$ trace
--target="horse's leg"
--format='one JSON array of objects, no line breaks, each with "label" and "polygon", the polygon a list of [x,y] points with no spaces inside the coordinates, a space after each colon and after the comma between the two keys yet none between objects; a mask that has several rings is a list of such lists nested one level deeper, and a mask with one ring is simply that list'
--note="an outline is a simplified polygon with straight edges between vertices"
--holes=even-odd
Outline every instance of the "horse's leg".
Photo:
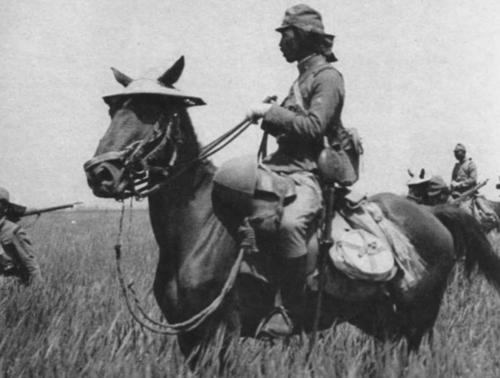
[{"label": "horse's leg", "polygon": [[487,238],[490,243],[492,247],[494,252],[498,255],[500,254],[500,234],[499,230],[496,228],[487,233]]},{"label": "horse's leg", "polygon": [[[195,331],[183,333],[178,337],[178,342],[183,355],[190,358],[190,364],[192,368],[199,362],[204,352],[211,343],[210,342],[218,332],[219,337],[223,337],[223,344],[227,345],[231,338],[238,338],[240,330],[239,314],[236,311],[236,302],[234,294],[230,294],[225,299],[220,308],[203,324]],[[154,284],[154,293],[156,300],[166,319],[170,322],[178,322],[186,320],[187,307],[193,309],[192,314],[196,313],[199,307],[199,303],[203,303],[204,299],[213,297],[211,290],[202,290],[183,293],[182,299],[179,297],[178,286],[174,269],[175,265],[171,261],[167,261],[167,254],[160,251],[160,260],[157,267]]]},{"label": "horse's leg", "polygon": [[256,278],[248,274],[243,274],[239,276],[237,283],[238,295],[238,304],[240,311],[242,326],[242,336],[247,337],[251,337],[255,336],[257,328],[263,319],[272,311],[274,304],[274,297],[275,289],[270,283]]},{"label": "horse's leg", "polygon": [[177,283],[175,276],[174,265],[166,261],[166,254],[160,249],[159,261],[156,272],[153,287],[154,296],[163,314],[171,323],[179,320],[175,311],[178,302]]},{"label": "horse's leg", "polygon": [[[403,321],[402,324],[402,331],[408,343],[408,352],[417,352],[420,346],[423,338],[427,333],[429,336],[429,344],[432,344],[432,331],[438,315],[441,303],[446,287],[445,283],[436,280],[435,286],[427,286],[428,290],[422,291],[408,301],[404,299],[397,304],[399,315]],[[440,270],[440,274],[448,276],[450,270]]]},{"label": "horse's leg", "polygon": [[232,293],[226,297],[224,302],[221,306],[207,321],[194,331],[183,333],[178,336],[178,343],[182,353],[187,357],[189,365],[193,369],[196,367],[213,365],[214,358],[218,357],[219,367],[222,371],[226,365],[230,356],[228,352],[234,349],[239,339],[241,331],[241,324],[236,295]]}]

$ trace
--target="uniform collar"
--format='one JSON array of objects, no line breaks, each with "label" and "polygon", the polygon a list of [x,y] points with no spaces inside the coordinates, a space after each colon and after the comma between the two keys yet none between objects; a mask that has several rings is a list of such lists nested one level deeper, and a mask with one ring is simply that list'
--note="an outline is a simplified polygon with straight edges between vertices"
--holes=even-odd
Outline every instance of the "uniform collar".
[{"label": "uniform collar", "polygon": [[325,58],[323,55],[315,53],[304,58],[298,62],[297,66],[300,74],[302,74],[316,67],[324,64],[327,63]]}]

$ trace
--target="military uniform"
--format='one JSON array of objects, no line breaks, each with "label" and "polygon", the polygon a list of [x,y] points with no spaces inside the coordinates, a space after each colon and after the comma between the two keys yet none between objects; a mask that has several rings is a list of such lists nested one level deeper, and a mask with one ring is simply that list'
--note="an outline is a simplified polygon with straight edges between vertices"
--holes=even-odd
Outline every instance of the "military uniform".
[{"label": "military uniform", "polygon": [[[293,85],[281,106],[273,105],[263,118],[262,128],[277,138],[278,150],[263,162],[273,170],[292,178],[296,185],[297,195],[296,200],[285,208],[283,215],[279,237],[279,251],[285,257],[298,257],[307,253],[307,240],[310,236],[314,222],[321,210],[322,196],[320,187],[315,175],[317,167],[316,160],[323,146],[323,140],[326,135],[330,141],[338,139],[340,133],[345,132],[340,118],[344,100],[344,84],[342,76],[332,65],[328,63],[323,55],[315,54],[304,59],[298,63],[299,74],[297,85]],[[298,89],[300,94],[293,93]]]},{"label": "military uniform", "polygon": [[4,270],[15,269],[19,272],[21,278],[24,283],[29,284],[35,282],[42,282],[41,272],[38,264],[36,261],[32,245],[24,229],[20,226],[10,221],[3,217],[0,221],[0,243],[1,247],[0,256],[0,262]]},{"label": "military uniform", "polygon": [[453,186],[453,190],[457,192],[462,193],[472,188],[477,185],[477,168],[475,164],[471,158],[467,158],[462,162],[457,162],[454,167],[452,173],[452,181],[455,181],[457,183]]},{"label": "military uniform", "polygon": [[281,337],[290,335],[302,321],[306,275],[307,244],[313,233],[322,209],[322,192],[317,177],[317,166],[316,161],[324,145],[325,136],[331,142],[342,140],[342,133],[346,133],[341,121],[341,116],[344,100],[344,87],[343,76],[329,63],[336,60],[332,50],[334,35],[325,33],[321,15],[317,11],[306,5],[300,4],[287,9],[282,24],[276,30],[281,33],[280,49],[288,62],[298,62],[299,76],[281,105],[273,104],[262,104],[253,106],[246,115],[251,122],[263,117],[262,128],[277,139],[278,150],[262,162],[275,172],[293,180],[296,187],[296,198],[284,208],[279,231],[276,251],[281,258],[278,287],[281,295],[277,295],[275,302],[276,309],[258,328],[257,335],[263,337]]}]

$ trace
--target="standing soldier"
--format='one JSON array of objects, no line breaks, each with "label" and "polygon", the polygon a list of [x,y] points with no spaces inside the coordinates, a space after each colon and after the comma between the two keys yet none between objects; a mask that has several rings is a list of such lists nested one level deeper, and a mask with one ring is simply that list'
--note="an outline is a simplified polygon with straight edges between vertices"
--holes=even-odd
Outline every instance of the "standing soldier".
[{"label": "standing soldier", "polygon": [[20,226],[8,220],[6,215],[9,208],[10,202],[9,194],[7,190],[0,187],[0,273],[14,274],[19,276],[24,284],[28,285],[32,284],[43,283],[41,272],[38,264],[36,261],[32,245],[24,229]]},{"label": "standing soldier", "polygon": [[281,337],[291,335],[301,324],[306,276],[307,245],[312,235],[322,209],[322,192],[317,177],[317,158],[324,145],[325,136],[331,142],[338,141],[346,131],[342,126],[341,115],[344,99],[344,83],[342,75],[330,64],[336,60],[332,50],[334,35],[325,34],[321,14],[307,5],[300,4],[286,10],[282,25],[276,29],[281,35],[279,46],[282,53],[287,62],[292,63],[297,62],[299,75],[282,105],[261,103],[249,108],[246,118],[253,121],[263,118],[262,128],[277,139],[278,150],[263,161],[272,170],[292,179],[296,186],[296,199],[284,209],[278,236],[277,252],[281,261],[280,268],[281,280],[279,284],[282,304],[267,320],[260,328],[260,336]]},{"label": "standing soldier", "polygon": [[477,185],[477,169],[475,164],[470,157],[466,159],[466,149],[464,145],[458,142],[454,150],[454,154],[457,161],[452,172],[452,179],[450,187],[453,197],[456,198],[462,193],[472,188]]}]

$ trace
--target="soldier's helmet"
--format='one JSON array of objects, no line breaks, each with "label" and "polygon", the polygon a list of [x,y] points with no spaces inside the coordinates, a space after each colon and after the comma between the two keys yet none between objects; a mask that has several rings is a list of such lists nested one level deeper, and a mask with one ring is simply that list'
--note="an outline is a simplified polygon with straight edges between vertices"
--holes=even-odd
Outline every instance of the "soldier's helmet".
[{"label": "soldier's helmet", "polygon": [[281,25],[274,30],[281,32],[291,27],[297,28],[307,33],[311,33],[318,36],[318,41],[316,42],[321,53],[326,57],[328,62],[335,62],[337,59],[335,55],[332,51],[334,35],[326,33],[323,23],[322,17],[319,12],[305,4],[298,4],[287,9]]},{"label": "soldier's helmet", "polygon": [[294,26],[307,32],[311,32],[319,34],[325,34],[324,27],[321,15],[319,12],[305,4],[299,4],[289,8],[285,11],[285,15],[282,24],[275,30],[280,32],[292,26]]},{"label": "soldier's helmet", "polygon": [[5,188],[1,187],[0,188],[0,201],[10,202],[10,197],[9,193]]}]

